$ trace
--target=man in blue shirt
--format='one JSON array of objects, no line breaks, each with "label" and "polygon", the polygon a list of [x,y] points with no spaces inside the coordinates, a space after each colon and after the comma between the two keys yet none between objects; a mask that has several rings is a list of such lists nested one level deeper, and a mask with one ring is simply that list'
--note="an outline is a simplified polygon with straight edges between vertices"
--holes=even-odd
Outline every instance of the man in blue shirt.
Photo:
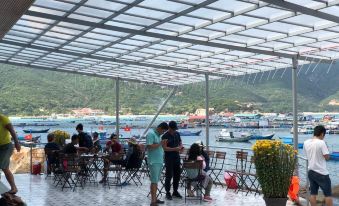
[{"label": "man in blue shirt", "polygon": [[164,152],[163,147],[165,147],[167,143],[167,140],[161,140],[161,135],[165,133],[168,129],[168,124],[164,122],[160,124],[159,124],[156,129],[152,130],[147,134],[146,138],[146,142],[148,153],[148,168],[149,166],[151,184],[150,188],[151,194],[151,198],[152,198],[150,206],[157,206],[158,204],[162,204],[165,202],[163,201],[157,200],[157,194],[156,196],[157,189],[157,185],[159,181],[161,173],[163,166],[164,156]]}]

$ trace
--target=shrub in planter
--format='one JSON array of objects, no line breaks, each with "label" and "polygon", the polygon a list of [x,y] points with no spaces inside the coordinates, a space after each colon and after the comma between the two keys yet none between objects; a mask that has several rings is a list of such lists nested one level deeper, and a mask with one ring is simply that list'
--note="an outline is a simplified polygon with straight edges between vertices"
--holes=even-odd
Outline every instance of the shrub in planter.
[{"label": "shrub in planter", "polygon": [[[253,145],[254,159],[255,164],[256,168],[256,172],[258,176],[258,180],[261,186],[265,201],[267,205],[271,205],[270,201],[272,201],[273,197],[277,201],[282,201],[281,205],[286,205],[287,197],[292,175],[295,168],[296,160],[296,156],[297,152],[292,146],[284,144],[280,141],[270,140],[259,140]],[[276,202],[272,204],[277,206],[280,204]]]}]

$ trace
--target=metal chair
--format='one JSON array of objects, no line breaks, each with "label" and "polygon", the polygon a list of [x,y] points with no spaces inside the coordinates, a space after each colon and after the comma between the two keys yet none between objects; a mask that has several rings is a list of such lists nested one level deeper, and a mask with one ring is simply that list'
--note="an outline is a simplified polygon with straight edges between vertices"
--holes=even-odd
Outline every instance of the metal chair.
[{"label": "metal chair", "polygon": [[[137,157],[133,155],[132,155],[129,160],[126,164],[125,168],[125,172],[123,176],[126,176],[126,178],[124,182],[128,183],[132,181],[138,186],[138,184],[142,185],[140,172],[144,158],[145,154],[143,153],[139,156],[141,157]],[[133,161],[131,161],[131,158],[137,158]]]},{"label": "metal chair", "polygon": [[51,175],[54,173],[55,169],[57,166],[58,160],[57,158],[59,150],[49,149],[44,149],[45,155],[45,159],[47,163],[47,168],[45,180],[46,179],[49,177],[53,177]]},{"label": "metal chair", "polygon": [[222,186],[223,188],[223,185],[219,177],[224,170],[225,161],[226,157],[226,152],[221,152],[217,151],[216,153],[215,151],[215,156],[213,164],[210,168],[210,174],[209,174],[212,179],[214,184],[218,184]]},{"label": "metal chair", "polygon": [[79,164],[79,159],[80,158],[75,155],[64,155],[60,158],[62,166],[61,177],[61,181],[63,181],[62,190],[65,188],[71,188],[74,192],[76,187],[78,187],[78,186],[80,182],[80,187],[84,188],[83,187],[83,183],[84,179],[83,175],[81,171],[81,164]]},{"label": "metal chair", "polygon": [[[202,183],[203,179],[200,178],[203,162],[202,160],[198,160],[194,161],[184,161],[183,164],[183,168],[186,172],[186,177],[184,178],[185,186],[185,204],[187,200],[187,191],[188,187],[192,185],[192,183],[195,183],[196,185],[193,191],[197,191],[200,195],[197,196],[196,200],[200,200],[200,204],[202,201],[203,187]],[[191,175],[193,173],[197,175],[197,176],[192,178]]]},{"label": "metal chair", "polygon": [[209,165],[211,167],[215,167],[214,163],[215,155],[216,151],[207,150],[206,152],[210,160]]},{"label": "metal chair", "polygon": [[[110,190],[110,186],[119,186],[122,188],[121,176],[122,174],[122,165],[121,163],[123,159],[123,154],[117,154],[119,155],[112,156],[108,159],[104,160],[106,161],[106,165],[105,169],[106,169],[108,173],[107,177],[107,181],[105,183],[108,187]],[[110,175],[111,173],[111,177]]]},{"label": "metal chair", "polygon": [[247,187],[247,191],[246,195],[251,192],[254,191],[254,195],[259,194],[260,194],[260,185],[258,181],[258,177],[256,173],[255,165],[255,161],[254,156],[251,156],[250,163],[250,165],[247,171],[246,170],[244,181]]}]

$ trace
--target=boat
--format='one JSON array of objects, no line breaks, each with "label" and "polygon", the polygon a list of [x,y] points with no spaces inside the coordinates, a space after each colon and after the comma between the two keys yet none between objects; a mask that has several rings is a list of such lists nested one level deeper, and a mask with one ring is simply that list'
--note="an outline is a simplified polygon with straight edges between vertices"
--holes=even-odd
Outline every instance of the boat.
[{"label": "boat", "polygon": [[41,137],[42,136],[37,136],[33,137],[32,135],[26,135],[24,136],[18,136],[18,140],[21,141],[28,141],[37,142]]},{"label": "boat", "polygon": [[252,134],[251,137],[252,140],[268,140],[272,139],[275,134],[273,133],[264,135],[258,134]]},{"label": "boat", "polygon": [[203,130],[200,130],[196,132],[186,131],[179,131],[180,136],[200,136],[200,135],[202,131]]},{"label": "boat", "polygon": [[330,154],[330,160],[339,161],[339,152],[333,152],[331,153]]},{"label": "boat", "polygon": [[237,135],[234,135],[234,132],[227,131],[226,129],[222,129],[219,134],[216,138],[216,141],[225,142],[246,142],[250,140],[251,138],[251,134],[247,132],[237,133]]},{"label": "boat", "polygon": [[[286,144],[293,146],[294,145],[293,141],[293,137],[279,137],[285,145]],[[298,143],[298,149],[303,149],[303,145],[305,144],[301,143]]]},{"label": "boat", "polygon": [[29,129],[24,129],[23,132],[26,133],[47,133],[49,131],[49,127],[48,129],[37,130]]},{"label": "boat", "polygon": [[[305,125],[307,126],[298,127],[298,134],[313,134],[313,131],[314,129],[312,125]],[[293,134],[293,126],[290,131],[291,134]]]}]

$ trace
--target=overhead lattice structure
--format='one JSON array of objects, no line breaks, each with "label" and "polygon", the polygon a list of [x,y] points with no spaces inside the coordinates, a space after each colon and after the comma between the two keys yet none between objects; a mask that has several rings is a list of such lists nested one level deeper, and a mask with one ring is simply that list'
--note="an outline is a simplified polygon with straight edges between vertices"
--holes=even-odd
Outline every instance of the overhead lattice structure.
[{"label": "overhead lattice structure", "polygon": [[260,0],[135,0],[36,0],[33,4],[0,41],[0,63],[24,66],[55,71],[61,71],[141,82],[147,82],[164,85],[182,85],[201,81],[205,81],[205,73],[212,79],[242,75],[291,67],[292,58],[298,58],[300,64],[304,64],[324,62],[331,63],[338,57],[339,45],[339,13],[338,0]]}]

